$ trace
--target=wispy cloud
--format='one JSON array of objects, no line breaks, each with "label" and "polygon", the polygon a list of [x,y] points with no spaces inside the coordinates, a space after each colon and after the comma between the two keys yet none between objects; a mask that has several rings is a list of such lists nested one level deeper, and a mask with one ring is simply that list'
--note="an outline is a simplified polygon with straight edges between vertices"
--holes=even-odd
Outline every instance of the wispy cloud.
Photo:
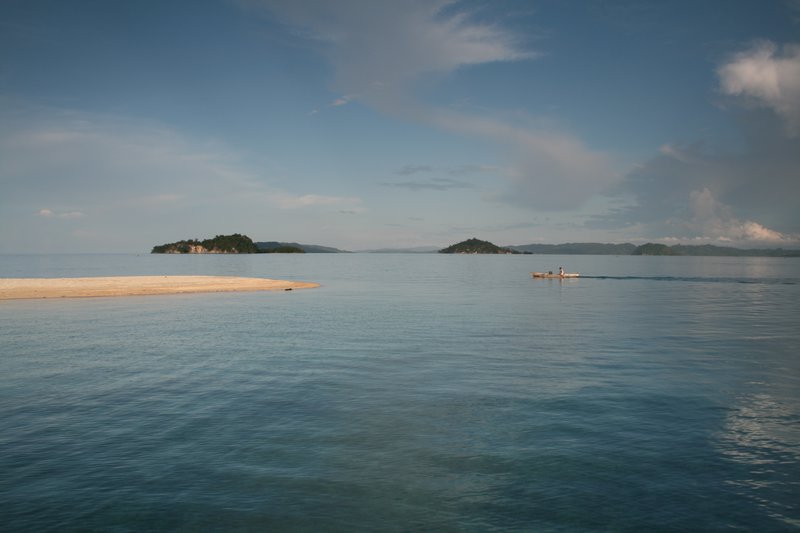
[{"label": "wispy cloud", "polygon": [[359,198],[351,197],[331,196],[314,194],[294,194],[283,192],[263,192],[256,195],[249,193],[247,195],[251,201],[261,200],[266,205],[283,209],[293,210],[313,207],[326,206],[353,206],[357,205],[361,202]]},{"label": "wispy cloud", "polygon": [[461,67],[497,61],[517,60],[536,56],[534,52],[522,50],[516,36],[496,26],[470,20],[467,13],[447,11],[455,3],[450,0],[413,0],[401,2],[366,0],[334,3],[323,0],[300,2],[284,0],[265,0],[262,4],[319,41],[322,49],[336,69],[336,84],[347,94],[358,94],[375,101],[391,93],[397,95],[408,90],[411,84],[426,74],[451,72]]},{"label": "wispy cloud", "polygon": [[358,97],[354,94],[349,95],[344,95],[334,100],[330,106],[337,107],[349,104],[352,101]]},{"label": "wispy cloud", "polygon": [[396,174],[405,176],[420,173],[429,173],[440,172],[460,176],[473,174],[490,173],[499,173],[505,171],[498,167],[486,165],[461,165],[450,167],[437,167],[429,165],[407,165],[395,171]]},{"label": "wispy cloud", "polygon": [[436,171],[435,167],[428,165],[407,165],[396,171],[396,174],[405,176],[420,173],[424,173]]},{"label": "wispy cloud", "polygon": [[[495,167],[480,167],[480,171],[494,171],[505,181],[500,191],[487,197],[521,207],[542,210],[562,210],[576,208],[595,195],[602,192],[620,180],[612,158],[604,153],[590,149],[578,138],[566,133],[525,128],[493,118],[473,116],[442,109],[429,113],[428,120],[443,129],[480,138],[497,143],[505,148],[509,162],[508,167],[501,171]],[[479,169],[467,166],[455,171],[473,172]]]},{"label": "wispy cloud", "polygon": [[[252,231],[282,212],[292,219],[292,212],[320,213],[342,209],[361,209],[359,198],[325,194],[319,191],[297,191],[285,186],[285,181],[248,165],[241,154],[215,141],[194,139],[162,125],[121,118],[53,109],[0,117],[0,226],[4,225],[11,212],[25,210],[42,223],[48,220],[70,221],[74,231],[47,227],[52,237],[58,230],[65,240],[58,246],[69,246],[66,239],[79,235],[106,234],[107,240],[136,226],[143,241],[152,245],[152,239],[162,239],[183,228],[176,238],[203,232]],[[32,225],[17,232],[36,231],[39,226]]]},{"label": "wispy cloud", "polygon": [[428,180],[421,180],[394,182],[385,182],[384,186],[407,189],[412,191],[427,190],[443,191],[455,189],[465,189],[474,188],[473,184],[467,182],[446,178],[433,177]]},{"label": "wispy cloud", "polygon": [[[262,4],[318,40],[335,71],[334,87],[346,94],[358,94],[361,101],[385,113],[462,135],[479,138],[493,145],[510,160],[507,171],[496,175],[499,181],[492,199],[532,209],[572,209],[619,179],[610,157],[589,148],[579,139],[567,133],[527,127],[496,117],[469,114],[461,108],[430,105],[417,96],[416,85],[420,80],[457,74],[461,69],[489,63],[532,60],[541,54],[526,47],[519,35],[500,26],[480,21],[453,1],[360,1],[341,3],[314,1],[303,3],[265,0]],[[409,166],[401,169],[400,174],[408,175],[429,170],[426,166]],[[405,186],[423,188],[422,182],[408,182]]]},{"label": "wispy cloud", "polygon": [[38,216],[45,218],[53,218],[65,220],[71,220],[83,218],[85,214],[79,211],[55,212],[52,210],[47,208],[43,208],[38,211]]},{"label": "wispy cloud", "polygon": [[453,175],[465,175],[491,173],[503,173],[506,171],[499,167],[487,165],[461,165],[445,169],[447,173]]},{"label": "wispy cloud", "polygon": [[[24,126],[0,129],[0,154],[4,193],[3,200],[7,202],[40,202],[78,205],[89,204],[155,206],[183,202],[197,205],[224,202],[226,198],[257,197],[265,198],[275,207],[291,209],[353,202],[357,199],[311,193],[294,193],[268,185],[271,178],[251,170],[233,150],[214,142],[191,139],[163,126],[104,116],[55,111],[51,117],[31,119]],[[47,207],[38,213],[43,217],[76,216]],[[38,185],[35,189],[27,184],[33,177]]]}]

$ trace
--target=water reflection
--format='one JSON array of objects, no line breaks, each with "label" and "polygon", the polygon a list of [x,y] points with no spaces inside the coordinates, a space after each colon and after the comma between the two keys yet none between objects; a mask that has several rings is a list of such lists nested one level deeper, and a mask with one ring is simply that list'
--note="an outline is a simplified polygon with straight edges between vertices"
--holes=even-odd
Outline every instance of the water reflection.
[{"label": "water reflection", "polygon": [[[800,520],[790,515],[796,507],[800,469],[800,412],[795,405],[791,405],[765,392],[758,392],[742,396],[726,418],[723,429],[719,435],[717,445],[722,456],[739,466],[736,477],[726,481],[738,494],[751,500],[771,517],[793,526],[800,526]],[[757,387],[764,383],[755,383]]]}]

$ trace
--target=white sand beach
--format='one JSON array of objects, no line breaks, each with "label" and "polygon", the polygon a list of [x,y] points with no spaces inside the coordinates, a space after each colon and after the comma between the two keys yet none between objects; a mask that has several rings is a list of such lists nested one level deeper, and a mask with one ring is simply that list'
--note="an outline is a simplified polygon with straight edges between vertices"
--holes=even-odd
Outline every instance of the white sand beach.
[{"label": "white sand beach", "polygon": [[70,298],[178,294],[193,293],[220,292],[269,291],[291,290],[318,287],[317,283],[255,278],[219,276],[116,276],[110,277],[57,278],[0,278],[0,300],[17,299]]}]

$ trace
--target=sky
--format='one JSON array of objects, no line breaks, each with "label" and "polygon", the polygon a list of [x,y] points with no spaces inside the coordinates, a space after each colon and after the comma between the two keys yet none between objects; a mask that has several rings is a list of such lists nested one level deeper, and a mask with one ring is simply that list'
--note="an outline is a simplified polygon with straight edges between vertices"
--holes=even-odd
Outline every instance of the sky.
[{"label": "sky", "polygon": [[502,245],[575,242],[712,244],[745,247],[800,247],[800,0],[493,0],[3,0],[0,4],[0,253],[148,252],[154,244],[240,232],[257,241],[302,242],[350,250],[446,246],[475,236]]}]

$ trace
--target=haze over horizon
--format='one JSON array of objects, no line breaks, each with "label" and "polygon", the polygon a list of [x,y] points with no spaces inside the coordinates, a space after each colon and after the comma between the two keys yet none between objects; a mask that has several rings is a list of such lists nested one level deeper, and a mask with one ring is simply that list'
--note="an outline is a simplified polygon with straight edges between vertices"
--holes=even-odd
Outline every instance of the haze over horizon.
[{"label": "haze over horizon", "polygon": [[204,1],[8,0],[0,4],[0,252],[147,252],[154,244],[240,232],[257,241],[304,242],[351,250],[445,246],[474,236],[502,245],[577,242],[703,244],[743,247],[800,247],[800,4],[797,0],[560,2],[555,0],[435,1],[210,0]]}]

